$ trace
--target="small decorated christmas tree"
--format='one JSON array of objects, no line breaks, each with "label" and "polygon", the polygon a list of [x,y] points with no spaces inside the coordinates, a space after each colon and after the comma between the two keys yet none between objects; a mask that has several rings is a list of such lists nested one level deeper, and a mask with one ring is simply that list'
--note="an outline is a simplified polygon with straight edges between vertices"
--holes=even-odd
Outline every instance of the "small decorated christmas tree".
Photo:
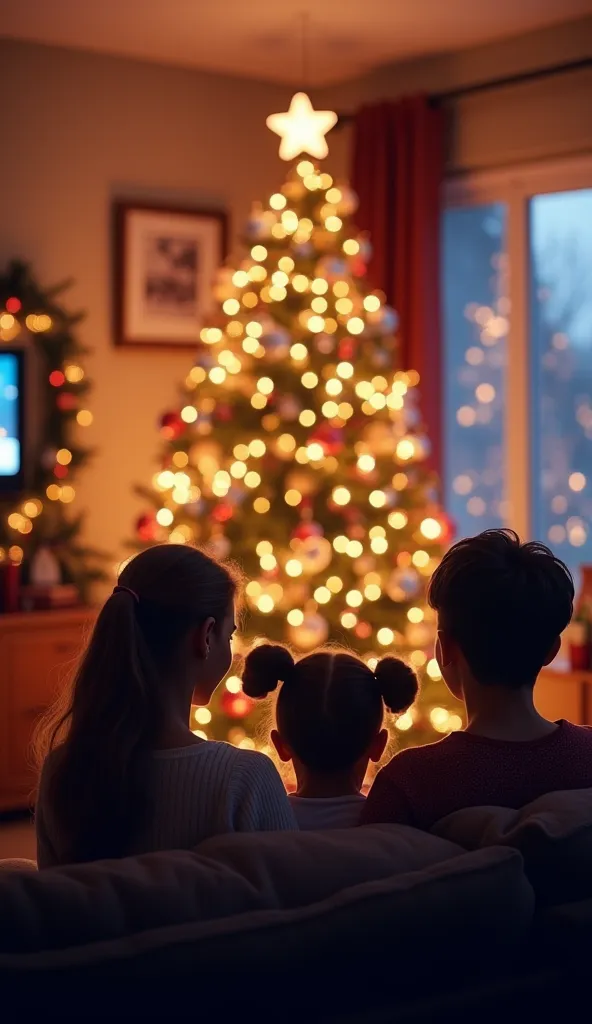
[{"label": "small decorated christmas tree", "polygon": [[[0,342],[25,356],[30,369],[25,374],[25,395],[19,395],[19,382],[3,375],[2,414],[1,434],[7,450],[4,454],[5,469],[14,470],[22,463],[22,480],[0,498],[0,566],[20,566],[20,583],[45,585],[68,584],[84,599],[88,598],[91,583],[104,578],[105,553],[84,543],[81,538],[84,516],[77,506],[77,473],[86,466],[91,453],[82,442],[80,429],[90,426],[94,417],[87,404],[91,385],[82,364],[87,351],[78,339],[77,329],[85,314],[72,312],[59,300],[70,281],[49,289],[40,285],[28,265],[14,260],[0,274]],[[18,402],[25,403],[31,382],[35,385],[28,399],[26,418],[31,434],[24,449],[18,429]]]},{"label": "small decorated christmas tree", "polygon": [[[425,679],[419,705],[397,721],[399,742],[424,742],[461,725],[456,709],[451,713],[433,654],[434,618],[425,601],[425,587],[451,531],[438,503],[437,482],[424,464],[430,445],[423,432],[416,398],[417,372],[397,367],[397,315],[365,281],[370,242],[351,226],[357,200],[348,185],[338,184],[306,158],[291,170],[282,188],[263,206],[255,203],[245,231],[247,254],[235,268],[223,268],[215,288],[220,314],[201,331],[201,345],[184,383],[181,405],[160,418],[162,448],[152,488],[139,490],[154,506],[137,520],[137,540],[145,546],[157,542],[196,543],[220,559],[238,561],[248,578],[243,639],[264,636],[306,652],[328,641],[353,647],[370,662],[390,651],[409,659]],[[197,721],[205,733],[253,746],[251,706],[234,674],[225,682],[218,713],[199,708]]]}]

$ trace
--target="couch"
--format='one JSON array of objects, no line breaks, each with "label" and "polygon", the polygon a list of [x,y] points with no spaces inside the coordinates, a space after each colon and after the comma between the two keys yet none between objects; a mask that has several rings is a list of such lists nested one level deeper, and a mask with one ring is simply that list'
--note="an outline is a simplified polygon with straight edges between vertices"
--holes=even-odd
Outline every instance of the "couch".
[{"label": "couch", "polygon": [[54,1020],[75,1021],[210,1019],[218,1021],[294,1021],[387,1022],[550,1020],[560,1013],[564,1020],[588,1010],[588,959],[592,951],[592,790],[545,796],[521,811],[474,807],[449,816],[429,834],[402,826],[373,826],[340,832],[239,834],[211,838],[196,849],[49,870],[0,872],[0,1012],[2,1021]]}]

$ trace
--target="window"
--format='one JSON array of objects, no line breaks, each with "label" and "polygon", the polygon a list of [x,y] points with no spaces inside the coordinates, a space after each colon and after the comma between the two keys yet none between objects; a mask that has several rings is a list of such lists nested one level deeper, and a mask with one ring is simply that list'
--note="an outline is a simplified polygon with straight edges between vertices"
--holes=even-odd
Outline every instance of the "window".
[{"label": "window", "polygon": [[443,222],[443,301],[446,393],[445,398],[447,469],[445,483],[447,509],[464,536],[478,530],[504,525],[505,463],[504,418],[506,343],[508,329],[507,258],[505,253],[506,209],[502,203],[447,209]]},{"label": "window", "polygon": [[581,562],[592,563],[592,189],[537,195],[530,203],[531,289],[530,313],[532,470],[531,475],[532,530],[536,538],[545,539],[573,567]]},{"label": "window", "polygon": [[549,544],[577,576],[580,564],[592,562],[592,161],[560,168],[526,169],[452,185],[442,222],[442,272],[445,408],[445,456],[444,481],[447,506],[460,537],[486,528],[505,525]]}]

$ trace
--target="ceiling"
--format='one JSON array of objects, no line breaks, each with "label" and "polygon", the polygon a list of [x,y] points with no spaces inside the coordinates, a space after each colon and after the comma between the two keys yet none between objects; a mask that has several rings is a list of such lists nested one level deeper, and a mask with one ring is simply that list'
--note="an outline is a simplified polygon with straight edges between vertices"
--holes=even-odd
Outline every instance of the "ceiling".
[{"label": "ceiling", "polygon": [[[0,34],[9,37],[150,60],[162,63],[300,85],[324,85],[351,78],[384,63],[464,48],[519,34],[591,13],[592,0],[313,0],[198,0],[0,0]],[[302,10],[309,11],[308,79],[302,77]]]}]

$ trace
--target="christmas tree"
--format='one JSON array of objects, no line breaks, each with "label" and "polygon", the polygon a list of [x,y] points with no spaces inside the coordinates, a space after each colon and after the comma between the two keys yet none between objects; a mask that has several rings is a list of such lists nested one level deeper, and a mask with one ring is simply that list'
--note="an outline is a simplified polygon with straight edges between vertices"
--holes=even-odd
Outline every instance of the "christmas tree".
[{"label": "christmas tree", "polygon": [[[357,203],[352,191],[307,159],[301,159],[266,206],[255,204],[244,233],[247,254],[237,266],[222,269],[215,290],[220,312],[201,332],[201,345],[183,386],[180,408],[165,413],[160,420],[162,448],[152,488],[138,489],[154,506],[137,520],[138,543],[197,543],[217,558],[238,561],[247,577],[243,644],[261,635],[306,652],[327,641],[352,647],[370,662],[390,651],[409,659],[424,679],[419,705],[398,720],[397,743],[424,742],[461,725],[432,655],[435,620],[425,601],[425,586],[449,537],[449,522],[438,506],[437,481],[425,466],[430,445],[422,430],[417,399],[418,373],[397,367],[397,316],[365,280],[370,241],[357,233],[351,222]],[[217,710],[197,709],[195,720],[204,733],[249,746],[258,745],[251,706],[234,674],[225,682]]]},{"label": "christmas tree", "polygon": [[[85,314],[70,311],[59,298],[72,282],[65,282],[50,288],[42,287],[28,265],[14,259],[0,274],[0,341],[24,354],[31,371],[25,373],[25,385],[35,383],[34,400],[27,408],[36,408],[39,427],[27,441],[23,481],[0,496],[0,564],[20,566],[20,583],[34,583],[36,557],[43,556],[56,582],[74,585],[83,600],[88,599],[90,584],[105,577],[103,569],[107,554],[84,543],[81,538],[84,514],[77,510],[77,472],[85,467],[92,452],[81,443],[80,429],[90,426],[93,416],[87,405],[91,384],[82,365],[88,351],[78,340],[76,331]],[[3,378],[3,398],[8,407],[17,397],[20,389]],[[5,437],[16,414],[5,409],[0,434]]]}]

